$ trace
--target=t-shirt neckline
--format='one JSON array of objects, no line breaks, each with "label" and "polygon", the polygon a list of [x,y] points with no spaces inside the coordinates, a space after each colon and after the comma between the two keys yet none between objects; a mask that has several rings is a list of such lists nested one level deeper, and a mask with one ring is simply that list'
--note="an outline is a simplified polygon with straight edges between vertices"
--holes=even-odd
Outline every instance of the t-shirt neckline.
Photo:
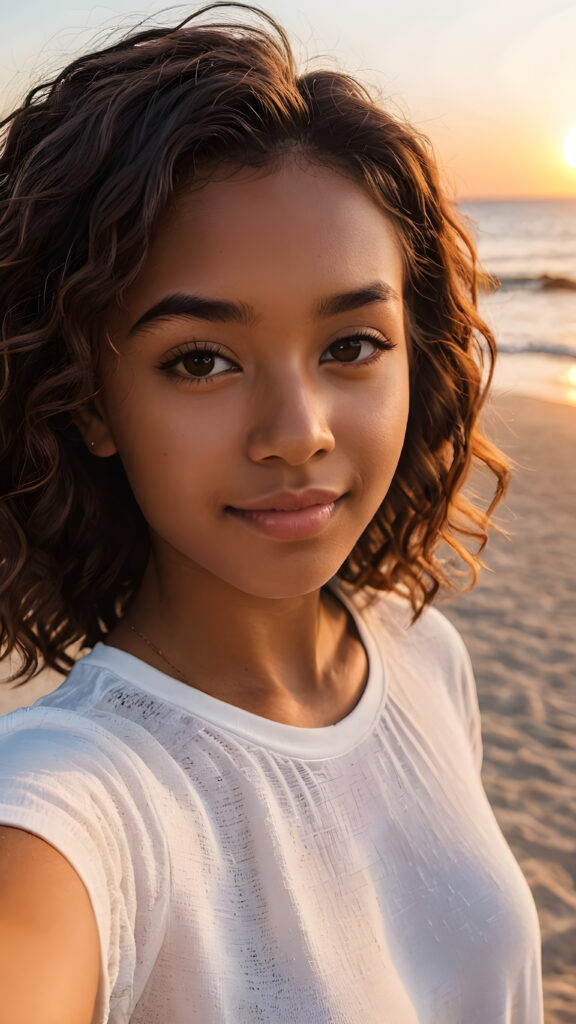
[{"label": "t-shirt neckline", "polygon": [[379,715],[386,691],[385,673],[379,646],[365,615],[360,615],[351,595],[347,594],[339,582],[330,580],[329,589],[351,614],[367,655],[368,667],[368,678],[360,699],[350,713],[333,725],[317,727],[301,727],[275,721],[225,702],[168,675],[150,665],[136,656],[101,642],[96,643],[92,651],[81,659],[82,663],[106,669],[155,697],[185,710],[209,724],[229,731],[256,745],[272,749],[288,755],[319,758],[342,753],[357,745],[372,729]]}]

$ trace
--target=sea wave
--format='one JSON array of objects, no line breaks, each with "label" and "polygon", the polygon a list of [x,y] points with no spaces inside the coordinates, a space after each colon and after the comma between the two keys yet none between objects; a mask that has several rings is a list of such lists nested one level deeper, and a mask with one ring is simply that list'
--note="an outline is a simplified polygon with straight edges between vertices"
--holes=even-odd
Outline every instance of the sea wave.
[{"label": "sea wave", "polygon": [[520,290],[535,292],[562,291],[576,292],[576,279],[568,277],[545,274],[534,276],[502,276],[490,273],[486,273],[482,281],[483,290],[490,292],[497,290],[507,291]]},{"label": "sea wave", "polygon": [[553,357],[558,357],[572,359],[576,360],[576,346],[564,345],[566,346],[550,344],[545,342],[541,342],[522,344],[523,343],[516,344],[505,341],[499,339],[497,343],[498,352],[513,355],[543,355]]}]

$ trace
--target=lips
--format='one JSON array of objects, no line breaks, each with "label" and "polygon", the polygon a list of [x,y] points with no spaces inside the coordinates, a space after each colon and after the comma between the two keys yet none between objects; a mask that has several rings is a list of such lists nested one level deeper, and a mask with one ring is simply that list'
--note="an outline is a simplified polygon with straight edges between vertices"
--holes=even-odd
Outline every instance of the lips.
[{"label": "lips", "polygon": [[225,511],[250,529],[275,540],[284,541],[306,540],[322,532],[327,525],[338,512],[340,499],[344,497],[343,493],[324,489],[310,489],[302,492],[278,492],[253,501],[241,507],[228,506]]},{"label": "lips", "polygon": [[261,511],[279,512],[296,511],[315,506],[325,506],[333,503],[342,496],[342,491],[315,488],[299,492],[292,492],[288,491],[278,492],[235,506],[228,506],[231,510],[240,512]]}]

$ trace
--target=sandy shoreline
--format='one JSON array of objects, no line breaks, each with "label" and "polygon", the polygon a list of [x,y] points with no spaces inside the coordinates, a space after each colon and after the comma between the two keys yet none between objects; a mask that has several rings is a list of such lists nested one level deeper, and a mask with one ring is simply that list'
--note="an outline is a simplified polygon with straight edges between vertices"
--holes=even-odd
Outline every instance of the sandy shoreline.
[{"label": "sandy shoreline", "polygon": [[[496,397],[486,414],[486,426],[491,436],[519,463],[507,500],[499,509],[496,521],[511,533],[510,539],[493,533],[485,560],[493,571],[484,573],[475,591],[441,606],[463,633],[475,665],[483,723],[485,788],[502,829],[518,859],[535,896],[542,928],[546,1024],[576,1024],[576,631],[572,623],[576,616],[576,480],[575,467],[576,408],[518,396]],[[60,682],[62,677],[48,674],[18,691],[0,692],[0,712],[28,703]],[[483,491],[483,478],[473,484]]]}]

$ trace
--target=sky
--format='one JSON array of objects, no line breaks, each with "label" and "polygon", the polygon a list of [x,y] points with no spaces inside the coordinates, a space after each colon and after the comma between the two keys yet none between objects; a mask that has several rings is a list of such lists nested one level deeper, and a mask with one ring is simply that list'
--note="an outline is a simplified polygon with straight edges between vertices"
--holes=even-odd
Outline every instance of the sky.
[{"label": "sky", "polygon": [[[433,142],[447,187],[458,199],[576,196],[576,172],[562,157],[563,138],[576,121],[576,4],[560,0],[355,0],[338,3],[334,0],[261,0],[260,5],[278,19],[289,32],[301,62],[320,56],[327,62],[350,72],[379,89],[384,103],[414,123]],[[0,94],[4,114],[19,101],[26,89],[114,30],[128,28],[139,20],[162,10],[162,0],[114,0],[102,4],[65,0],[0,0]],[[168,9],[160,22],[171,25],[195,9],[196,4],[182,4]]]}]

